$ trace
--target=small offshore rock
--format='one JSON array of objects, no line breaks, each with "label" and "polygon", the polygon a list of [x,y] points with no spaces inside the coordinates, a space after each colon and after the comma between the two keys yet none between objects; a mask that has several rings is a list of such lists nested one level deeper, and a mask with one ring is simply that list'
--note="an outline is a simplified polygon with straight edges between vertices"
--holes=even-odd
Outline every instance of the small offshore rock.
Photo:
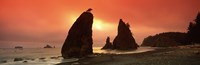
[{"label": "small offshore rock", "polygon": [[46,58],[39,58],[40,60],[44,60]]},{"label": "small offshore rock", "polygon": [[46,59],[44,58],[38,58],[41,59]]},{"label": "small offshore rock", "polygon": [[29,61],[23,61],[23,63],[27,63]]},{"label": "small offshore rock", "polygon": [[50,57],[50,59],[58,59],[60,57]]},{"label": "small offshore rock", "polygon": [[15,58],[14,61],[22,61],[24,59],[20,58]]}]

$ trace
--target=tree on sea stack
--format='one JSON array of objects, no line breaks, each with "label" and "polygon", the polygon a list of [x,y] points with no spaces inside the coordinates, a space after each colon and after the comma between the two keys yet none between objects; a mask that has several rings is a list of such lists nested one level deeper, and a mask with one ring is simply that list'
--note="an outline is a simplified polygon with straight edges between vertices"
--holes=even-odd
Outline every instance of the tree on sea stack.
[{"label": "tree on sea stack", "polygon": [[200,44],[200,11],[197,15],[196,20],[195,18],[194,23],[192,22],[190,22],[188,29],[187,35],[186,40],[187,38],[187,44],[190,43],[196,43]]},{"label": "tree on sea stack", "polygon": [[89,11],[93,10],[91,8],[81,14],[75,22],[70,29],[68,33],[68,35],[63,45],[61,52],[63,58],[69,58],[73,57],[78,58],[83,57],[88,55],[93,54],[92,43],[93,45],[92,32],[93,16],[93,14]]}]

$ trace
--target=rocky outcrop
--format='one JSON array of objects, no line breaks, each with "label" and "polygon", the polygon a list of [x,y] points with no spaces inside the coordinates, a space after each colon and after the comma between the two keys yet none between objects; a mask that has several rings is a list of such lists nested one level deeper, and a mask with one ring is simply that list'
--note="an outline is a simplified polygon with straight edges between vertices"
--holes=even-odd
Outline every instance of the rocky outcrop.
[{"label": "rocky outcrop", "polygon": [[22,61],[24,59],[20,58],[14,58],[14,61]]},{"label": "rocky outcrop", "polygon": [[123,50],[128,50],[137,49],[138,45],[137,45],[135,40],[133,36],[132,35],[130,28],[129,30],[130,25],[128,23],[126,24],[121,20],[123,19],[120,19],[118,27],[118,33],[113,42],[113,47],[114,49]]},{"label": "rocky outcrop", "polygon": [[102,49],[113,49],[113,46],[111,42],[110,41],[110,37],[107,37],[106,42],[106,43]]},{"label": "rocky outcrop", "polygon": [[53,48],[53,47],[47,44],[47,45],[42,48]]},{"label": "rocky outcrop", "polygon": [[93,54],[92,43],[93,45],[92,32],[93,16],[94,15],[90,12],[91,10],[92,9],[88,9],[87,11],[82,13],[72,26],[69,31],[68,34],[68,35],[63,45],[61,53],[62,53],[62,57],[64,58],[77,57],[75,58],[83,57],[88,55]]},{"label": "rocky outcrop", "polygon": [[15,46],[15,49],[23,49],[23,47],[21,46]]}]

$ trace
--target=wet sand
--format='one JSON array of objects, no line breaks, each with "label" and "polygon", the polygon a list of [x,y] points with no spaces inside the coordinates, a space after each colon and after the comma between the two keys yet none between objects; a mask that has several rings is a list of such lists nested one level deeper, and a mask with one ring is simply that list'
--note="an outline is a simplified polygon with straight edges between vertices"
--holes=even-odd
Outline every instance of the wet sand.
[{"label": "wet sand", "polygon": [[153,51],[143,52],[145,53],[128,54],[95,54],[86,58],[82,58],[77,61],[71,62],[65,62],[57,64],[58,65],[200,65],[200,45],[194,45],[196,46],[190,45],[188,46],[171,47],[165,48],[159,48]]}]

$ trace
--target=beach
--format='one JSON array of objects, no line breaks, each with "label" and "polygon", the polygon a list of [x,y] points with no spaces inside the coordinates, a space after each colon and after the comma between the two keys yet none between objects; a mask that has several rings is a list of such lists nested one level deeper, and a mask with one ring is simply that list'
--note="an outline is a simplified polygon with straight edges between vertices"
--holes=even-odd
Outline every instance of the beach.
[{"label": "beach", "polygon": [[[29,49],[19,50],[15,52],[13,50],[13,53],[9,55],[10,54],[7,54],[3,56],[1,54],[1,61],[0,65],[199,65],[200,63],[200,45],[191,45],[187,46],[169,47],[160,48],[158,47],[141,47],[137,50],[127,51],[119,51],[113,50],[115,51],[106,50],[108,51],[102,50],[100,50],[100,48],[93,50],[95,51],[93,55],[89,55],[88,57],[80,58],[75,58],[63,59],[60,54],[60,50],[59,48],[55,49],[31,49],[32,51]],[[13,60],[17,58],[22,58],[22,60],[16,61]],[[20,54],[20,52],[23,52],[23,54]],[[10,57],[11,58],[6,58],[6,57]],[[1,53],[3,53],[2,50]]]},{"label": "beach", "polygon": [[200,63],[200,46],[180,46],[178,47],[159,48],[155,49],[157,50],[140,53],[132,54],[93,54],[96,56],[92,57],[84,58],[79,60],[79,61],[67,63],[61,63],[56,65],[199,65]]}]

